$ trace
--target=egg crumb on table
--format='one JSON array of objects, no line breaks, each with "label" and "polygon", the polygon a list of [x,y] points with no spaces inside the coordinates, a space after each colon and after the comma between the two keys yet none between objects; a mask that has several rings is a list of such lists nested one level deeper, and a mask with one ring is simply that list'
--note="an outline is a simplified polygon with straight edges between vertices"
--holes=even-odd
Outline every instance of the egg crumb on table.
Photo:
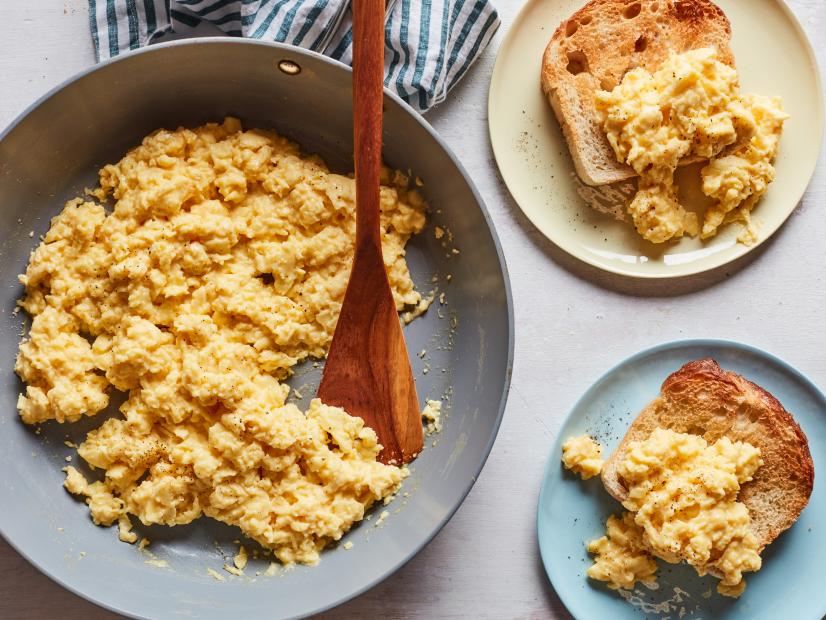
[{"label": "egg crumb on table", "polygon": [[[714,48],[701,48],[670,56],[653,74],[642,67],[633,68],[612,91],[597,91],[596,99],[597,109],[604,116],[603,128],[618,160],[631,166],[639,176],[637,192],[627,208],[637,230],[647,240],[658,244],[688,234],[706,239],[715,235],[725,221],[739,219],[748,225],[751,211],[774,178],[773,161],[777,153],[783,123],[789,116],[782,111],[780,98],[752,94],[740,95],[737,70],[718,60]],[[707,159],[708,163],[701,171],[703,193],[716,201],[706,210],[701,226],[695,213],[688,212],[679,202],[673,175],[679,162],[686,158]]]},{"label": "egg crumb on table", "polygon": [[587,434],[569,438],[562,444],[562,460],[564,467],[580,475],[584,481],[600,474],[604,463],[602,456],[602,446]]},{"label": "egg crumb on table", "polygon": [[742,573],[758,571],[762,566],[758,541],[751,528],[751,520],[747,507],[737,499],[741,485],[749,481],[762,463],[759,449],[746,442],[732,442],[726,436],[709,445],[703,437],[656,428],[646,440],[631,442],[625,459],[619,464],[619,473],[628,490],[628,497],[622,504],[628,511],[618,518],[612,515],[608,520],[606,536],[588,543],[588,551],[597,555],[588,577],[608,582],[610,588],[631,588],[637,580],[650,581],[655,575],[641,555],[650,554],[671,563],[688,562],[700,576],[710,573],[719,578],[718,593],[737,598],[746,588]]},{"label": "egg crumb on table", "polygon": [[[34,252],[22,277],[26,295],[19,304],[33,317],[30,334],[21,342],[15,370],[27,385],[17,404],[24,423],[74,422],[107,408],[112,388],[128,394],[119,413],[89,432],[77,452],[103,479],[90,483],[75,467],[66,467],[65,489],[86,499],[94,523],[107,526],[118,522],[121,538],[134,543],[129,514],[146,524],[183,525],[204,515],[235,526],[285,562],[315,563],[324,545],[341,537],[373,503],[396,492],[407,470],[376,462],[380,449],[375,432],[341,409],[313,400],[305,413],[285,401],[290,388],[282,382],[300,360],[324,357],[331,341],[349,275],[355,227],[355,181],[329,171],[319,157],[301,155],[297,145],[270,131],[243,131],[239,120],[227,117],[221,124],[153,133],[118,162],[100,170],[100,188],[91,193],[100,201],[111,197],[113,208],[79,198],[68,202]],[[426,204],[403,174],[383,169],[381,193],[382,244],[390,284],[399,310],[420,304],[405,261],[405,242],[424,227]]]}]

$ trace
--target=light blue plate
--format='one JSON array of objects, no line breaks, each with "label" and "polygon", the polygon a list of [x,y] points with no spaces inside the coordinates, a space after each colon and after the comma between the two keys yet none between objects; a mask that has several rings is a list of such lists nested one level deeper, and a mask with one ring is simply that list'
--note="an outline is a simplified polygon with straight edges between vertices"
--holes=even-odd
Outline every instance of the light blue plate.
[{"label": "light blue plate", "polygon": [[[569,611],[579,620],[656,618],[709,619],[770,619],[819,620],[826,615],[826,492],[823,469],[826,465],[826,398],[814,384],[788,364],[765,352],[739,343],[714,340],[693,340],[669,343],[638,353],[607,372],[584,394],[567,417],[551,452],[540,494],[538,510],[538,538],[543,563],[554,588]],[[588,432],[604,446],[606,456],[613,451],[637,413],[658,394],[664,378],[687,362],[704,357],[712,357],[725,369],[739,373],[774,394],[794,416],[808,438],[816,472],[814,489],[809,504],[795,525],[764,551],[762,571],[747,575],[747,588],[741,599],[729,599],[716,594],[717,580],[710,576],[700,578],[688,566],[674,566],[659,561],[659,588],[653,591],[642,585],[622,595],[586,577],[585,571],[591,562],[584,543],[602,535],[607,517],[623,508],[605,492],[598,477],[584,481],[564,470],[560,462],[562,440]]]}]

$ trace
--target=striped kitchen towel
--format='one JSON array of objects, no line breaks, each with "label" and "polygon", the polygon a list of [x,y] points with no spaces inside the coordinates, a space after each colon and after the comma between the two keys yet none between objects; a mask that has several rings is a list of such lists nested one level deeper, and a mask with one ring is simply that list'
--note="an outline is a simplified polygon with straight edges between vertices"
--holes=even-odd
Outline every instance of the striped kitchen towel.
[{"label": "striped kitchen towel", "polygon": [[[352,57],[352,26],[350,0],[89,0],[91,32],[99,61],[146,45],[164,33],[176,31],[180,26],[195,27],[202,21],[211,24],[228,35],[249,37],[301,46],[327,55],[349,65]],[[385,24],[385,85],[421,112],[444,100],[447,93],[462,77],[490,40],[500,23],[497,13],[488,0],[388,0]]]}]

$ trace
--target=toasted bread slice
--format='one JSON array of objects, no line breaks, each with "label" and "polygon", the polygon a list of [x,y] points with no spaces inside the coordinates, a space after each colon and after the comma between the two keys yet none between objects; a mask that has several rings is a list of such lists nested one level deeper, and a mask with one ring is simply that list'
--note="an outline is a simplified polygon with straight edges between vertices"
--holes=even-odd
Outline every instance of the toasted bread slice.
[{"label": "toasted bread slice", "polygon": [[723,11],[709,0],[593,0],[557,27],[544,53],[541,74],[542,87],[559,121],[568,144],[578,174],[584,183],[595,186],[619,182],[637,176],[630,167],[618,161],[604,133],[595,105],[596,90],[611,90],[621,81],[626,72],[638,66],[654,72],[672,52],[679,53],[703,47],[714,47],[721,62],[734,66],[734,58],[730,47],[731,27]]},{"label": "toasted bread slice", "polygon": [[745,441],[760,449],[764,463],[757,471],[752,481],[743,484],[738,499],[746,504],[751,516],[753,529],[762,549],[795,522],[808,502],[813,487],[814,469],[806,437],[794,419],[771,394],[735,373],[725,371],[712,359],[701,359],[687,364],[669,376],[662,385],[660,395],[641,412],[632,424],[618,447],[605,463],[602,473],[602,481],[608,493],[621,502],[628,496],[617,468],[624,458],[630,442],[646,439],[656,427],[703,436],[711,444],[725,435],[733,441]]}]

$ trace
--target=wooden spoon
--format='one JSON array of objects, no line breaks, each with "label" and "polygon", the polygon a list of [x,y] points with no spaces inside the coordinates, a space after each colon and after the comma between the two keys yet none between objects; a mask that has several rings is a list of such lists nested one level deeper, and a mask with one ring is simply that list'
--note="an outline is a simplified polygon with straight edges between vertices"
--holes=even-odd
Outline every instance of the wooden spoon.
[{"label": "wooden spoon", "polygon": [[353,264],[340,314],[317,395],[325,404],[342,407],[351,415],[360,417],[376,432],[383,449],[379,456],[381,462],[399,464],[410,461],[421,451],[423,444],[422,424],[417,395],[403,334],[383,260],[380,231],[380,177],[384,62],[384,0],[353,0],[353,93],[356,197],[356,238]]}]

